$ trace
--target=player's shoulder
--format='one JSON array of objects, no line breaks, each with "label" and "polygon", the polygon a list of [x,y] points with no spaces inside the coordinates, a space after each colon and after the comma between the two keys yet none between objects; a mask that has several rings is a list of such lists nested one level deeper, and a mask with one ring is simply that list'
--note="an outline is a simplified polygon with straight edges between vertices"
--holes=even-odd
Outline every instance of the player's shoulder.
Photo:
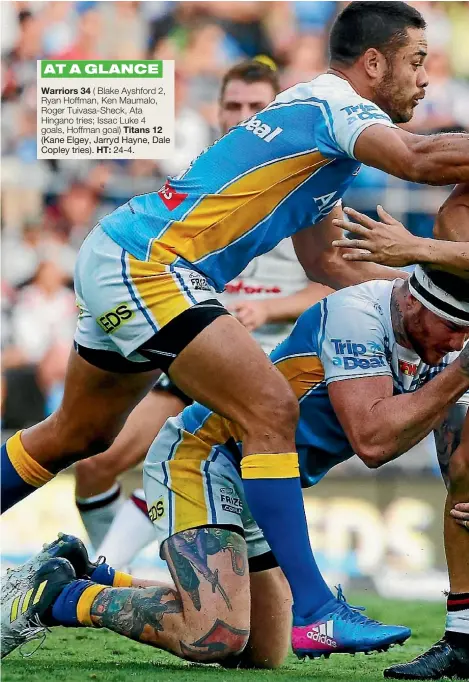
[{"label": "player's shoulder", "polygon": [[338,323],[345,327],[349,324],[356,324],[360,318],[360,324],[364,324],[365,319],[369,319],[369,324],[377,324],[386,328],[390,323],[390,303],[394,280],[373,280],[348,287],[340,290],[327,297],[326,312],[328,323]]}]

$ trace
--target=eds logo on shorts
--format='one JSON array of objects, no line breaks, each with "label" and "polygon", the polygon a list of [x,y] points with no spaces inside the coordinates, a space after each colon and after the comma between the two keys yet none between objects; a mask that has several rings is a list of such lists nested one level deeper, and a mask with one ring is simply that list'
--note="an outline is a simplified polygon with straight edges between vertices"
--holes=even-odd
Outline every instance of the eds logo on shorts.
[{"label": "eds logo on shorts", "polygon": [[240,515],[243,510],[243,505],[241,500],[236,494],[235,490],[230,487],[225,488],[220,488],[220,496],[221,506],[223,510],[229,512],[234,513]]},{"label": "eds logo on shorts", "polygon": [[165,501],[163,497],[160,497],[157,501],[153,502],[151,506],[149,507],[148,512],[149,517],[152,523],[154,523],[160,520],[164,517],[166,512],[165,505]]},{"label": "eds logo on shorts", "polygon": [[98,318],[95,319],[105,333],[110,334],[127,322],[136,314],[131,310],[127,304],[122,303],[115,308],[105,313]]},{"label": "eds logo on shorts", "polygon": [[380,344],[373,341],[365,342],[367,343],[354,342],[350,339],[343,340],[335,338],[330,340],[333,345],[336,355],[332,360],[333,364],[337,366],[342,366],[344,370],[365,369],[386,367],[385,357],[379,355],[371,355],[371,353],[382,353],[383,349]]}]

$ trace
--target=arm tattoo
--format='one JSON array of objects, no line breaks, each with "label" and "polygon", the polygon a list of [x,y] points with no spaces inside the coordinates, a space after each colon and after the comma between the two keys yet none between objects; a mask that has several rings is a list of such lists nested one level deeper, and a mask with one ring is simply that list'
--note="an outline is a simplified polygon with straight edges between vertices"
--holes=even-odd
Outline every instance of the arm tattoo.
[{"label": "arm tattoo", "polygon": [[396,341],[398,344],[404,347],[409,347],[409,342],[404,324],[404,316],[398,297],[399,290],[394,287],[391,297],[391,317],[392,325]]},{"label": "arm tattoo", "polygon": [[242,651],[249,633],[249,630],[237,629],[218,619],[217,619],[211,629],[204,635],[196,641],[188,643],[180,641],[182,655],[193,660],[201,656],[204,658],[213,654],[218,655],[223,652],[228,648],[232,651]]},{"label": "arm tattoo", "polygon": [[173,564],[181,589],[188,593],[195,608],[201,611],[201,603],[199,590],[200,580],[199,576],[211,584],[213,593],[218,591],[230,611],[231,606],[228,596],[219,581],[218,570],[212,571],[208,565],[208,556],[217,554],[221,552],[229,552],[233,571],[236,575],[243,576],[246,570],[243,538],[235,532],[222,528],[198,528],[184,531],[172,536],[166,541],[165,545]]},{"label": "arm tattoo", "polygon": [[182,603],[177,592],[169,587],[151,587],[149,588],[108,588],[99,593],[95,599],[91,608],[91,615],[96,626],[108,628],[133,639],[153,643],[158,643],[158,633],[164,630],[163,618],[166,613],[183,613]]}]

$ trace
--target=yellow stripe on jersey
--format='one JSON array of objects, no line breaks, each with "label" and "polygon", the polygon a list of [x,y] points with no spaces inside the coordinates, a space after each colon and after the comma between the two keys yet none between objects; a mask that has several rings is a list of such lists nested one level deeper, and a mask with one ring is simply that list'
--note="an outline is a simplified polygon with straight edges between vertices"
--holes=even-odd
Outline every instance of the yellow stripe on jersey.
[{"label": "yellow stripe on jersey", "polygon": [[141,261],[129,254],[128,258],[130,279],[137,290],[144,306],[150,311],[159,329],[193,305],[182,292],[175,274],[170,272],[167,267],[158,263]]},{"label": "yellow stripe on jersey", "polygon": [[314,355],[307,355],[305,356],[297,356],[289,357],[279,361],[275,365],[288,381],[294,392],[298,400],[299,400],[314,386],[322,382],[325,376],[324,370],[320,359]]},{"label": "yellow stripe on jersey", "polygon": [[190,528],[210,523],[205,497],[204,476],[200,466],[210,453],[212,447],[191,434],[185,431],[182,440],[176,449],[174,457],[168,463],[171,489],[175,492],[174,524],[172,532],[177,533]]},{"label": "yellow stripe on jersey", "polygon": [[195,262],[212,252],[223,249],[250,230],[263,219],[291,192],[321,167],[333,162],[316,151],[280,160],[250,172],[231,184],[218,194],[211,194],[203,198],[183,221],[174,221],[164,234],[152,244],[151,260],[170,265],[179,255],[191,262]]}]

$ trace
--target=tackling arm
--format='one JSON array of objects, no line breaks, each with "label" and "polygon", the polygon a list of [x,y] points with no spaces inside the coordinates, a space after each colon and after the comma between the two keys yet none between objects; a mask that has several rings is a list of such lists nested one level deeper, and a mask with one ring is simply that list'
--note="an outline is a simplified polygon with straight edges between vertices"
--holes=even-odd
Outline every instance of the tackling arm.
[{"label": "tackling arm", "polygon": [[328,388],[330,400],[337,416],[353,449],[369,468],[376,468],[401,455],[423,439],[433,429],[441,422],[449,406],[455,403],[469,387],[469,348],[466,347],[455,361],[437,376],[415,392],[393,396],[393,388],[391,376],[348,379],[331,383]]},{"label": "tackling arm", "polygon": [[354,147],[354,155],[359,161],[406,180],[433,185],[446,185],[454,183],[469,182],[469,135],[462,133],[450,133],[424,136],[413,134],[398,128],[376,124],[368,127],[360,133]]}]

